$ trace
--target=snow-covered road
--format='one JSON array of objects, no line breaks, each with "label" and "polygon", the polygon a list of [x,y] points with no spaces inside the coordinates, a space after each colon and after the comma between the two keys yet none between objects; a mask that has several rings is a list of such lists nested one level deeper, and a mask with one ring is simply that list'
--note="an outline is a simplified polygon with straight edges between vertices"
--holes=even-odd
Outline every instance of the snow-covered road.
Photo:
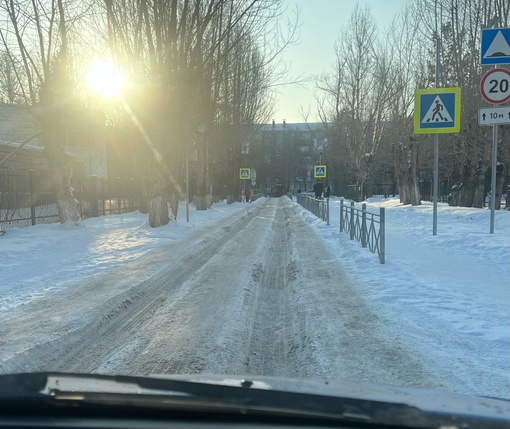
[{"label": "snow-covered road", "polygon": [[129,262],[81,280],[67,287],[10,309],[0,323],[1,373],[28,371],[70,371],[134,374],[176,373],[256,374],[303,377],[346,378],[401,385],[443,387],[438,379],[424,366],[420,355],[385,328],[386,321],[376,314],[349,281],[336,257],[332,255],[313,227],[305,221],[299,208],[286,198],[264,200],[222,218],[212,225],[198,228],[183,240],[169,242]]}]

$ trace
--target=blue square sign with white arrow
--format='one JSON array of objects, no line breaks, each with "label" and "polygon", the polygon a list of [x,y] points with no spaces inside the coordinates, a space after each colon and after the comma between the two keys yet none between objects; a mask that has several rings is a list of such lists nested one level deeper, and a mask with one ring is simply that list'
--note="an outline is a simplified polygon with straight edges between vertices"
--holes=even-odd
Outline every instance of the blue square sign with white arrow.
[{"label": "blue square sign with white arrow", "polygon": [[488,29],[482,29],[481,38],[480,60],[480,64],[485,65],[510,64],[510,28],[492,28]]},{"label": "blue square sign with white arrow", "polygon": [[458,133],[460,130],[460,114],[461,92],[460,88],[455,87],[453,88],[444,88],[416,89],[415,94],[414,131],[417,134]]}]

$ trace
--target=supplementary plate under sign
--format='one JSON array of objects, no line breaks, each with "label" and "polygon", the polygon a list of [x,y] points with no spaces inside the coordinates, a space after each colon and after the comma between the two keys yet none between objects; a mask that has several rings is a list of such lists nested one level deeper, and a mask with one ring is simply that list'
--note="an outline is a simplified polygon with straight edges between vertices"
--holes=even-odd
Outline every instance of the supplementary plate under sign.
[{"label": "supplementary plate under sign", "polygon": [[479,125],[491,125],[506,124],[510,124],[510,107],[492,107],[490,108],[483,108],[479,109]]}]

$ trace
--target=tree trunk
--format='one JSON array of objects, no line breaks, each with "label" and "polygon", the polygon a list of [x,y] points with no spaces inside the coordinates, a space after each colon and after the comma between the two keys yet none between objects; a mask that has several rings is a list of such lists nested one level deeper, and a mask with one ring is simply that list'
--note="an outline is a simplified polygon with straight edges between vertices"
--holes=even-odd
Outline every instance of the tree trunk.
[{"label": "tree trunk", "polygon": [[421,196],[419,187],[419,183],[417,171],[418,157],[418,152],[419,146],[418,142],[411,142],[410,155],[410,184],[409,182],[410,190],[410,201],[413,206],[421,205]]},{"label": "tree trunk", "polygon": [[459,171],[456,166],[453,170],[451,180],[452,186],[451,184],[450,192],[448,196],[448,202],[449,206],[454,207],[459,206],[459,201],[460,189],[462,185],[461,179]]},{"label": "tree trunk", "polygon": [[197,210],[206,210],[210,207],[209,203],[210,199],[209,195],[210,183],[208,167],[208,152],[206,147],[203,152],[199,162],[200,164],[197,174],[197,181],[194,195],[193,196],[193,201]]},{"label": "tree trunk", "polygon": [[487,167],[483,162],[479,162],[478,167],[475,173],[474,188],[473,203],[473,207],[478,208],[483,208],[485,204],[485,179]]},{"label": "tree trunk", "polygon": [[469,160],[464,166],[463,171],[463,175],[462,186],[459,197],[459,205],[462,207],[473,207],[475,188],[475,181],[474,177],[475,173],[472,166]]},{"label": "tree trunk", "polygon": [[70,222],[77,226],[81,223],[81,219],[77,201],[74,197],[71,183],[69,170],[67,166],[67,158],[63,149],[64,143],[64,126],[62,123],[62,112],[54,107],[56,105],[56,101],[50,91],[42,89],[41,92],[41,101],[39,119],[41,130],[41,134],[44,146],[44,151],[48,164],[52,181],[57,206],[59,215],[59,219],[62,224]]},{"label": "tree trunk", "polygon": [[168,224],[169,222],[168,208],[167,199],[160,195],[152,197],[150,202],[149,219],[149,223],[151,227],[158,227],[163,226]]},{"label": "tree trunk", "polygon": [[158,227],[163,226],[168,224],[170,219],[169,217],[168,204],[168,195],[165,191],[166,187],[163,182],[162,177],[158,181],[159,183],[155,186],[153,194],[150,201],[149,214],[149,223],[151,227]]},{"label": "tree trunk", "polygon": [[419,187],[417,172],[417,166],[418,146],[417,142],[410,142],[410,148],[403,144],[394,149],[395,153],[395,164],[397,179],[397,183],[399,191],[400,201],[403,204],[421,205],[421,201]]},{"label": "tree trunk", "polygon": [[449,206],[455,207],[459,206],[460,196],[462,190],[463,184],[461,183],[454,183],[451,188],[450,193],[448,198]]},{"label": "tree trunk", "polygon": [[[496,210],[500,210],[501,206],[501,201],[503,190],[503,184],[506,170],[506,166],[504,164],[500,163],[497,167],[496,172],[496,193],[495,208]],[[508,195],[507,198],[508,200]]]},{"label": "tree trunk", "polygon": [[170,205],[170,209],[174,219],[177,220],[178,211],[179,201],[179,194],[175,192],[171,194],[169,202]]}]

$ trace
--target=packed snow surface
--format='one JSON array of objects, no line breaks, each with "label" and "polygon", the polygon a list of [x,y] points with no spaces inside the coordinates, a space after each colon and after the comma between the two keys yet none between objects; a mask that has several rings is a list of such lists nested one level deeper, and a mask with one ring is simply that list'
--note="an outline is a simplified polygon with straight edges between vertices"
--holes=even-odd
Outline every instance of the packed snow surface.
[{"label": "packed snow surface", "polygon": [[432,235],[432,203],[414,207],[401,205],[397,199],[375,199],[365,202],[369,211],[376,213],[384,206],[386,215],[386,264],[380,264],[377,256],[339,230],[340,199],[331,198],[329,226],[286,197],[260,199],[252,203],[216,204],[208,211],[191,211],[189,224],[182,206],[177,221],[156,230],[149,227],[146,215],[135,213],[87,219],[78,227],[55,224],[9,229],[0,240],[0,373],[31,371],[75,371],[122,374],[188,373],[255,374],[321,378],[344,378],[390,384],[436,388],[454,392],[510,398],[510,211],[501,210],[496,213],[494,234],[489,234],[490,211],[486,209],[454,208],[439,203],[437,236]]}]

